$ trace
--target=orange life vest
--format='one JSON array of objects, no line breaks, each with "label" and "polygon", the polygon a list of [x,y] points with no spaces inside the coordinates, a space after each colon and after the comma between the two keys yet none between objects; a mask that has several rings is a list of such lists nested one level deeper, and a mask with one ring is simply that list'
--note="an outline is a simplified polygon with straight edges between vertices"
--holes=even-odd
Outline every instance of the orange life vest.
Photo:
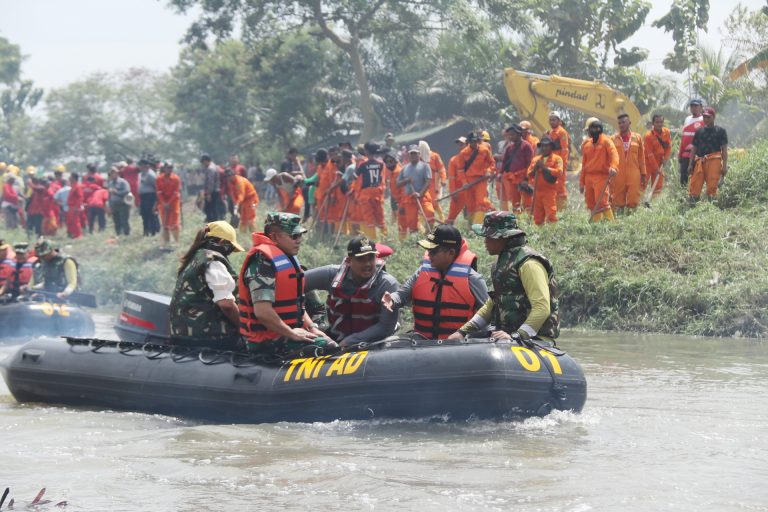
[{"label": "orange life vest", "polygon": [[253,233],[253,245],[246,257],[238,281],[239,308],[240,318],[240,333],[248,343],[259,343],[280,338],[282,335],[269,330],[255,315],[250,291],[244,280],[245,272],[251,259],[256,253],[260,253],[269,260],[276,269],[275,284],[275,298],[272,304],[273,309],[284,322],[291,328],[303,327],[304,301],[303,278],[304,274],[297,259],[287,255],[269,238],[262,233]]},{"label": "orange life vest", "polygon": [[455,261],[444,275],[432,266],[426,254],[412,292],[414,323],[415,331],[430,339],[445,339],[472,318],[479,307],[469,286],[469,275],[476,262],[476,254],[469,250],[465,240]]}]

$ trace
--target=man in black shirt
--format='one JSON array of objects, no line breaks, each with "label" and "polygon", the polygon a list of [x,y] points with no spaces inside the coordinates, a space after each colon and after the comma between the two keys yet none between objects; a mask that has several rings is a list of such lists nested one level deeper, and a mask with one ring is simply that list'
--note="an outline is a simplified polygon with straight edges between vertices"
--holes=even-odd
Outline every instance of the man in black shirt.
[{"label": "man in black shirt", "polygon": [[384,163],[376,157],[379,150],[378,144],[369,141],[364,145],[365,159],[356,167],[355,176],[360,178],[360,189],[356,198],[360,207],[360,211],[363,216],[363,224],[360,229],[371,239],[376,238],[378,227],[385,235],[384,200],[384,186],[383,175]]},{"label": "man in black shirt", "polygon": [[718,187],[728,170],[727,159],[727,149],[728,141],[726,129],[715,125],[715,109],[711,107],[706,107],[703,112],[704,126],[697,129],[693,138],[692,153],[693,157],[689,165],[689,175],[691,176],[689,184],[689,194],[692,202],[698,201],[704,184],[706,182],[706,194],[711,201],[716,196]]}]

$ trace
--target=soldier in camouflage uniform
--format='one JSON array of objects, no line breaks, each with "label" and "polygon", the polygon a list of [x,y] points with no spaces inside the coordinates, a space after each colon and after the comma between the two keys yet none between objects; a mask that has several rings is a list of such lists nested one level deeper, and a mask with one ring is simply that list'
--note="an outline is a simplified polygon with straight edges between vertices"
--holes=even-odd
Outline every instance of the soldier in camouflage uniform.
[{"label": "soldier in camouflage uniform", "polygon": [[238,288],[240,319],[240,332],[246,342],[248,351],[277,353],[299,349],[311,344],[318,346],[335,346],[334,342],[326,339],[325,335],[307,313],[303,270],[298,259],[298,254],[306,228],[300,224],[301,219],[298,215],[284,212],[271,212],[266,216],[264,232],[252,234],[253,246],[246,256],[238,281]]},{"label": "soldier in camouflage uniform", "polygon": [[35,252],[39,260],[28,286],[29,290],[41,290],[55,294],[60,298],[64,298],[70,295],[78,288],[79,268],[77,261],[73,258],[61,253],[49,240],[41,240],[35,247]]},{"label": "soldier in camouflage uniform", "polygon": [[492,336],[498,339],[514,339],[526,341],[532,338],[539,338],[553,340],[559,336],[558,293],[553,268],[549,260],[526,245],[527,241],[525,234],[518,226],[516,217],[510,212],[497,211],[486,213],[483,224],[473,224],[473,231],[485,238],[485,245],[489,254],[499,256],[493,267],[491,277],[494,290],[491,297],[475,316],[449,338],[459,339],[472,332],[486,329],[492,325]]},{"label": "soldier in camouflage uniform", "polygon": [[245,250],[237,243],[235,229],[225,221],[215,221],[208,224],[198,232],[195,240],[183,258],[170,305],[170,321],[171,343],[189,346],[205,346],[225,350],[233,350],[241,347],[239,332],[239,313],[234,294],[237,276],[226,257],[234,251],[241,252]]}]

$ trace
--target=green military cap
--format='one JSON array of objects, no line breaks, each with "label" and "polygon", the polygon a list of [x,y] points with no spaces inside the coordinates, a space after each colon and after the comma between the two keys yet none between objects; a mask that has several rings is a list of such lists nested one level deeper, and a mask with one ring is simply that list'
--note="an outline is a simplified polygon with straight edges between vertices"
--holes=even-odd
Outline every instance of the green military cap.
[{"label": "green military cap", "polygon": [[52,252],[56,249],[51,242],[47,240],[42,240],[36,244],[35,249],[35,254],[38,256],[43,256]]},{"label": "green military cap", "polygon": [[278,227],[287,234],[292,235],[302,234],[308,231],[301,224],[301,218],[299,215],[282,212],[271,212],[267,214],[265,222],[265,228],[268,226],[274,226]]},{"label": "green military cap", "polygon": [[474,224],[471,229],[478,235],[489,238],[507,238],[526,233],[519,228],[516,217],[513,213],[505,211],[493,211],[485,214],[482,224]]}]

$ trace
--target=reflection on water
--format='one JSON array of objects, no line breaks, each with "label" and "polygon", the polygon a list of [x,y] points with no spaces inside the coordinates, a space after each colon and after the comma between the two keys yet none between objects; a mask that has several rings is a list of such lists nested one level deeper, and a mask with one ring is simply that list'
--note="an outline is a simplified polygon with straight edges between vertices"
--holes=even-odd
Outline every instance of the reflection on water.
[{"label": "reflection on water", "polygon": [[[213,425],[162,416],[15,404],[5,388],[0,389],[0,427],[4,448],[0,482],[12,487],[18,496],[33,496],[42,485],[58,499],[68,499],[72,510],[277,510],[314,508],[321,510],[511,510],[570,511],[607,510],[695,510],[699,511],[768,510],[768,440],[765,435],[768,418],[768,346],[753,341],[567,332],[560,344],[582,363],[589,382],[589,397],[583,414],[559,413],[518,422],[374,421],[260,425]],[[101,329],[108,327],[108,319],[97,319]]]}]

